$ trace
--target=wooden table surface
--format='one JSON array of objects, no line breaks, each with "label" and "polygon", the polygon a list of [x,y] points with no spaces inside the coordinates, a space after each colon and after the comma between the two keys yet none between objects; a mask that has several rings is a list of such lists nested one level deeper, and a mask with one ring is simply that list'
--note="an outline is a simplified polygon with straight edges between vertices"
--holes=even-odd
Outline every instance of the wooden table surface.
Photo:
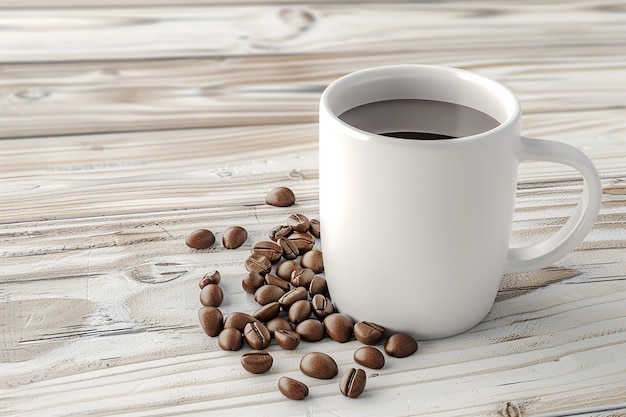
[{"label": "wooden table surface", "polygon": [[[454,1],[422,2],[344,1],[274,2],[193,0],[5,0],[0,3],[0,397],[0,416],[271,416],[626,416],[626,8],[623,1]],[[296,212],[315,218],[318,214],[317,105],[326,84],[355,69],[394,63],[442,64],[470,70],[507,84],[522,100],[524,135],[567,142],[583,150],[598,167],[604,188],[602,209],[594,228],[577,250],[551,267],[533,273],[505,276],[496,303],[487,318],[470,332],[442,340],[419,341],[419,352],[406,359],[388,358],[384,369],[369,372],[366,390],[359,399],[347,399],[338,392],[338,378],[325,382],[304,376],[297,367],[304,352],[325,351],[335,358],[341,371],[353,366],[352,355],[359,341],[303,343],[293,352],[271,344],[274,367],[264,375],[251,375],[240,367],[240,352],[225,352],[198,326],[198,281],[206,271],[220,270],[225,298],[222,311],[255,311],[255,301],[241,289],[243,262],[255,241],[266,240],[268,230]],[[513,237],[515,245],[543,239],[563,224],[580,197],[582,185],[576,171],[556,164],[529,162],[521,165]],[[275,387],[279,376],[299,378],[310,386],[310,397],[300,402],[285,399]],[[214,230],[219,242],[208,250],[196,251],[184,246],[185,235],[199,227]],[[264,204],[266,192],[279,185],[293,188],[298,203],[286,209]],[[219,245],[222,232],[233,224],[247,228],[250,237],[240,249],[228,250]]]}]

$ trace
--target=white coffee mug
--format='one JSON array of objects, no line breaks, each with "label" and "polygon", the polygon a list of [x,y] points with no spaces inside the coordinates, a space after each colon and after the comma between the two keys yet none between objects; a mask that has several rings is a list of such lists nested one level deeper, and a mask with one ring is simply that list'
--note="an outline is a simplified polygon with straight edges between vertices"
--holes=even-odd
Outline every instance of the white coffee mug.
[{"label": "white coffee mug", "polygon": [[[332,299],[339,311],[358,321],[371,321],[394,331],[409,333],[417,339],[430,339],[451,336],[470,329],[485,317],[493,305],[503,274],[535,270],[549,265],[573,250],[585,237],[595,222],[601,203],[601,183],[594,165],[582,152],[569,145],[553,141],[532,139],[520,136],[521,112],[517,97],[501,84],[466,71],[447,67],[420,65],[398,65],[367,69],[344,76],[330,84],[321,97],[319,127],[319,168],[321,241],[327,281]],[[584,180],[582,200],[564,226],[546,241],[521,248],[510,248],[518,165],[522,160],[541,160],[566,164],[580,171]],[[446,140],[417,140],[388,137],[356,128],[337,117],[348,110],[367,103],[397,99],[433,100],[458,104],[482,111],[497,120],[498,126],[478,134]]]}]

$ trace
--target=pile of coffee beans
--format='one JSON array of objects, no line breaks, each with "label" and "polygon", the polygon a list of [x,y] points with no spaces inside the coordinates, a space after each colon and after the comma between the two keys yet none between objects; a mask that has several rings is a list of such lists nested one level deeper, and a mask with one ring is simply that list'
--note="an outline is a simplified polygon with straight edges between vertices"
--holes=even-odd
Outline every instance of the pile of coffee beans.
[{"label": "pile of coffee beans", "polygon": [[[294,350],[303,342],[317,342],[327,337],[341,343],[355,339],[366,345],[355,350],[353,358],[356,364],[373,369],[381,369],[385,363],[384,354],[374,346],[383,340],[386,330],[377,324],[365,321],[354,323],[349,316],[336,311],[326,285],[322,251],[315,249],[316,239],[320,237],[320,222],[297,212],[287,217],[284,222],[268,231],[268,240],[257,241],[252,247],[249,255],[242,263],[247,272],[241,283],[243,290],[252,295],[260,307],[252,313],[232,312],[225,317],[218,308],[223,300],[223,293],[219,285],[221,278],[218,270],[207,274],[200,281],[200,301],[203,306],[198,312],[200,324],[207,335],[218,338],[218,344],[223,350],[238,351],[246,344],[252,349],[241,356],[241,366],[250,373],[259,374],[269,371],[274,363],[271,354],[266,350],[274,340],[282,349]],[[299,368],[304,374],[314,378],[331,379],[338,375],[337,363],[328,355],[321,352],[312,352],[303,356]],[[400,358],[412,355],[418,348],[417,343],[411,336],[401,333],[389,335],[384,345],[386,355]],[[366,375],[363,369],[349,368],[340,379],[340,393],[351,398],[357,398],[365,389]],[[305,398],[309,391],[305,384],[292,378],[281,377],[278,382],[279,391],[289,398],[299,400]],[[241,226],[231,226],[223,233],[222,243],[225,248],[232,249],[240,247],[248,237],[247,231]],[[215,241],[215,236],[209,230],[200,229],[189,234],[185,240],[187,246],[198,249],[209,248]],[[282,207],[290,206],[296,201],[293,192],[284,186],[271,191],[266,198],[267,204]]]}]

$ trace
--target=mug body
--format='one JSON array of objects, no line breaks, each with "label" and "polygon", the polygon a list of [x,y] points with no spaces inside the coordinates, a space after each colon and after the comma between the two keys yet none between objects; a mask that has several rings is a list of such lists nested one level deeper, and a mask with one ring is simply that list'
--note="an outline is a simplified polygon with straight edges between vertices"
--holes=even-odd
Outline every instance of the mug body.
[{"label": "mug body", "polygon": [[[502,85],[470,73],[452,68],[416,65],[401,65],[375,68],[354,73],[335,81],[323,93],[320,105],[319,137],[321,238],[327,282],[333,300],[339,311],[358,321],[371,321],[394,331],[406,332],[418,339],[440,338],[463,332],[480,322],[490,310],[499,287],[508,251],[513,217],[518,159],[515,153],[520,141],[520,109],[516,97]],[[418,140],[387,137],[351,126],[337,117],[347,110],[366,103],[398,99],[416,99],[442,101],[467,106],[484,112],[499,121],[497,127],[482,133],[445,140]]]}]

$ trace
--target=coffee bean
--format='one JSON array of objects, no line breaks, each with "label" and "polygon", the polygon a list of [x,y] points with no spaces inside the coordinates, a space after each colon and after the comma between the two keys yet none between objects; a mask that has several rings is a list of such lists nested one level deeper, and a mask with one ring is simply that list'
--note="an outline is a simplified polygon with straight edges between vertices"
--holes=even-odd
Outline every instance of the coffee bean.
[{"label": "coffee bean", "polygon": [[307,268],[299,268],[292,271],[290,280],[291,284],[295,287],[303,287],[308,288],[311,282],[315,275],[315,274],[311,269]]},{"label": "coffee bean", "polygon": [[364,390],[366,383],[366,375],[364,370],[360,369],[350,368],[343,373],[339,383],[340,390],[343,395],[350,398],[357,398]]},{"label": "coffee bean", "polygon": [[266,326],[272,336],[275,337],[276,332],[280,330],[285,330],[292,331],[293,327],[286,318],[282,317],[277,317],[270,320],[266,323]]},{"label": "coffee bean", "polygon": [[247,371],[251,373],[257,374],[261,374],[266,372],[272,367],[273,363],[273,358],[267,351],[261,350],[255,350],[246,352],[242,355],[241,360],[241,364],[243,368]]},{"label": "coffee bean", "polygon": [[289,236],[293,231],[290,226],[286,225],[280,225],[271,229],[269,233],[269,238],[273,241],[278,241],[278,239]]},{"label": "coffee bean", "polygon": [[266,285],[261,287],[255,292],[254,297],[258,304],[265,305],[279,300],[281,296],[286,292],[276,285]]},{"label": "coffee bean", "polygon": [[346,315],[338,313],[333,313],[326,317],[323,322],[326,332],[332,340],[342,343],[347,342],[352,339],[354,325],[352,320]]},{"label": "coffee bean", "polygon": [[218,339],[218,343],[220,347],[224,350],[235,351],[239,350],[243,345],[243,337],[242,333],[238,329],[232,328],[224,328],[219,334]]},{"label": "coffee bean", "polygon": [[362,346],[355,351],[353,357],[354,361],[358,364],[373,369],[380,369],[384,366],[385,362],[384,356],[380,350],[372,346]]},{"label": "coffee bean", "polygon": [[317,294],[324,294],[328,291],[326,279],[320,276],[314,276],[310,284],[309,285],[309,293],[312,297],[316,295]]},{"label": "coffee bean", "polygon": [[315,273],[320,273],[324,271],[324,265],[323,261],[322,252],[318,250],[310,250],[302,255],[301,264],[302,267],[311,269]]},{"label": "coffee bean", "polygon": [[414,338],[406,334],[402,333],[395,333],[389,337],[385,343],[384,348],[385,351],[388,355],[399,358],[403,358],[411,355],[418,350],[418,345]]},{"label": "coffee bean", "polygon": [[280,311],[280,306],[279,302],[271,302],[261,307],[255,311],[252,315],[253,317],[262,322],[267,322],[276,317],[277,317]]},{"label": "coffee bean", "polygon": [[384,332],[384,328],[374,323],[369,322],[365,321],[361,321],[354,325],[354,334],[357,340],[364,344],[371,345],[377,344],[383,337]]},{"label": "coffee bean", "polygon": [[221,280],[221,276],[219,272],[220,271],[213,271],[204,275],[202,279],[200,280],[199,285],[200,289],[204,288],[206,285],[211,284],[219,284]]},{"label": "coffee bean", "polygon": [[322,352],[311,352],[304,355],[301,360],[299,366],[301,371],[306,375],[314,378],[323,379],[333,379],[338,373],[338,368],[337,364],[333,358],[327,354]]},{"label": "coffee bean", "polygon": [[232,226],[225,230],[222,236],[222,243],[225,248],[230,249],[234,249],[238,248],[243,245],[246,240],[248,236],[248,232],[245,228],[238,226]]},{"label": "coffee bean", "polygon": [[214,244],[215,240],[215,236],[211,231],[204,229],[199,229],[192,232],[186,236],[185,241],[186,245],[191,248],[198,249],[204,249],[208,248]]},{"label": "coffee bean", "polygon": [[303,321],[296,326],[295,331],[301,336],[302,340],[309,342],[316,342],[323,339],[325,334],[325,330],[323,324],[319,320],[315,319],[308,319]]},{"label": "coffee bean", "polygon": [[301,255],[310,250],[314,247],[315,242],[315,238],[310,234],[305,232],[303,233],[294,233],[290,235],[287,239],[294,242],[299,251],[300,256]]},{"label": "coffee bean", "polygon": [[242,287],[247,293],[254,294],[256,290],[265,285],[265,280],[263,276],[259,272],[255,271],[249,271],[247,277],[242,280]]},{"label": "coffee bean", "polygon": [[276,263],[282,258],[283,250],[281,246],[275,242],[271,241],[261,241],[254,244],[251,250],[253,254],[258,254],[264,256],[269,259],[271,263]]},{"label": "coffee bean", "polygon": [[311,313],[311,306],[310,302],[306,299],[300,300],[294,302],[289,308],[288,314],[288,318],[291,323],[297,324],[302,322],[310,317]]},{"label": "coffee bean", "polygon": [[320,223],[318,219],[310,219],[310,224],[309,231],[314,237],[319,238],[320,238],[321,233],[320,232]]},{"label": "coffee bean", "polygon": [[254,271],[264,275],[271,271],[272,265],[269,259],[261,255],[256,254],[252,254],[246,259],[245,264],[245,268],[249,271]]},{"label": "coffee bean", "polygon": [[269,345],[271,340],[271,336],[269,331],[263,323],[257,322],[251,322],[246,325],[244,329],[244,337],[249,346],[255,349],[259,350],[267,348]]},{"label": "coffee bean", "polygon": [[221,311],[216,307],[210,306],[203,306],[198,311],[198,315],[200,323],[203,329],[208,336],[214,337],[218,335],[221,331],[223,327],[223,315]]},{"label": "coffee bean", "polygon": [[301,338],[295,331],[283,329],[279,329],[274,332],[274,338],[280,347],[286,350],[292,350],[296,348],[300,344]]},{"label": "coffee bean", "polygon": [[297,380],[293,379],[289,377],[283,376],[278,381],[278,388],[281,393],[286,397],[293,400],[301,400],[308,396],[309,391],[307,386],[303,383]]},{"label": "coffee bean", "polygon": [[277,187],[269,192],[266,196],[266,204],[279,207],[287,207],[293,205],[295,202],[295,196],[292,190],[286,187]]},{"label": "coffee bean", "polygon": [[292,271],[301,267],[298,262],[291,260],[286,260],[278,265],[276,271],[276,275],[285,280],[290,281]]},{"label": "coffee bean", "polygon": [[294,232],[307,232],[310,226],[310,222],[308,218],[301,214],[291,214],[287,219],[287,225],[291,227]]},{"label": "coffee bean", "polygon": [[200,292],[200,301],[202,305],[206,306],[210,306],[219,307],[222,302],[224,297],[222,289],[216,284],[209,284],[204,287]]},{"label": "coffee bean", "polygon": [[312,297],[311,302],[313,313],[318,318],[323,320],[326,317],[334,312],[334,305],[330,299],[321,294],[317,294]]},{"label": "coffee bean", "polygon": [[234,312],[227,315],[224,321],[223,328],[233,328],[237,329],[241,334],[247,324],[253,322],[259,321],[251,315],[246,313],[240,312]]},{"label": "coffee bean", "polygon": [[289,309],[296,301],[303,300],[307,300],[308,294],[304,287],[296,287],[283,295],[278,301],[284,309]]},{"label": "coffee bean", "polygon": [[264,280],[267,285],[274,285],[280,287],[283,291],[287,292],[291,289],[289,282],[284,280],[281,278],[277,276],[270,273],[269,273],[265,276]]},{"label": "coffee bean", "polygon": [[299,249],[295,242],[287,238],[281,238],[276,242],[282,247],[282,256],[284,259],[291,260],[296,259],[299,254]]}]

